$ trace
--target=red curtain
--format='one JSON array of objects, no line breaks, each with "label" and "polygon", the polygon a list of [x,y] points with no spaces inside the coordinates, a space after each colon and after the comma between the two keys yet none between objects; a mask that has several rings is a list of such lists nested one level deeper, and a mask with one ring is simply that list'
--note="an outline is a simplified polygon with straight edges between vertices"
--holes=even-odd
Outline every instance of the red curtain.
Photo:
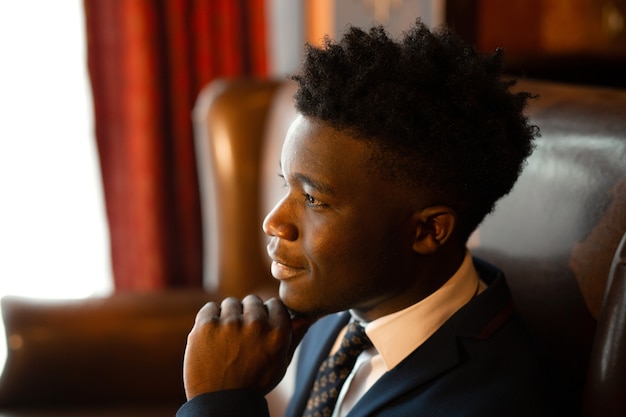
[{"label": "red curtain", "polygon": [[116,290],[151,290],[174,287],[200,287],[202,283],[202,236],[200,204],[191,119],[192,106],[201,88],[215,77],[266,76],[264,0],[84,0],[88,46],[88,66],[93,91],[96,137],[100,160],[110,234],[112,266]]}]

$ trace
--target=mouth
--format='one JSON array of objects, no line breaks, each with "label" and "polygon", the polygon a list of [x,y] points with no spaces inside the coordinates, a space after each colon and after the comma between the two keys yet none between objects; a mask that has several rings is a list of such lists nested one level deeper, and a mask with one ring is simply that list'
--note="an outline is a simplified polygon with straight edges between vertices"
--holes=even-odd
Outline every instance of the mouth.
[{"label": "mouth", "polygon": [[299,274],[304,270],[303,268],[291,266],[281,261],[277,260],[273,258],[271,266],[271,273],[273,277],[279,280],[285,280],[293,278]]},{"label": "mouth", "polygon": [[305,268],[293,265],[286,261],[276,254],[268,244],[268,254],[272,260],[271,267],[271,273],[273,277],[279,280],[285,280],[293,278],[297,275],[303,272]]}]

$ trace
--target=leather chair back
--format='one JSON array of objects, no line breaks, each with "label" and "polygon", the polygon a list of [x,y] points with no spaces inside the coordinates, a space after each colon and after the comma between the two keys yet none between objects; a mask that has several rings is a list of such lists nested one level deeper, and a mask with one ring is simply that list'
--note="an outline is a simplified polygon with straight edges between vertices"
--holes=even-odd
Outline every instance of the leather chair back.
[{"label": "leather chair back", "polygon": [[201,92],[194,111],[194,125],[201,191],[205,249],[205,286],[228,296],[242,297],[252,292],[258,292],[268,296],[276,293],[277,283],[270,275],[270,261],[266,252],[267,239],[262,230],[262,222],[265,216],[280,198],[283,191],[279,173],[280,150],[287,130],[296,115],[291,99],[296,87],[291,83],[245,80],[215,80]]},{"label": "leather chair back", "polygon": [[[505,272],[517,307],[528,325],[572,383],[577,398],[582,398],[590,355],[611,266],[626,228],[626,91],[526,81],[520,83],[519,88],[540,94],[539,99],[531,102],[528,111],[532,122],[540,127],[542,136],[523,173],[511,193],[499,202],[494,213],[485,220],[474,237],[473,252],[501,267]],[[626,355],[626,344],[620,345]]]}]

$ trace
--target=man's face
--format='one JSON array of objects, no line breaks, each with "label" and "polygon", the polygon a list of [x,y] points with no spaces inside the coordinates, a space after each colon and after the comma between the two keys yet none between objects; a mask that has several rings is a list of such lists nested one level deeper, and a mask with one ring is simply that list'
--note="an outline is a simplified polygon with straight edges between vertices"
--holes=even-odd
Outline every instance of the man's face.
[{"label": "man's face", "polygon": [[322,315],[353,308],[370,320],[403,307],[406,289],[413,281],[407,268],[409,258],[416,255],[412,252],[413,232],[410,227],[413,208],[401,188],[392,186],[372,173],[367,164],[371,153],[367,144],[312,118],[300,116],[291,126],[282,150],[281,165],[287,193],[267,216],[262,227],[271,238],[267,250],[272,260],[272,275],[280,281],[280,297],[289,309],[304,315]]}]

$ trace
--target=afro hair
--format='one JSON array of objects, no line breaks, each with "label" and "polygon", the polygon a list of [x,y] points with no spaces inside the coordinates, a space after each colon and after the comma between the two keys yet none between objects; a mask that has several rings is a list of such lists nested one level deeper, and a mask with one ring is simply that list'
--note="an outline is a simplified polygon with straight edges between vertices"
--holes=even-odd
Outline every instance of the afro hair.
[{"label": "afro hair", "polygon": [[502,77],[503,52],[500,48],[491,55],[483,54],[461,40],[451,29],[443,27],[431,32],[419,19],[399,40],[391,39],[382,26],[373,27],[368,32],[351,26],[338,44],[326,37],[322,47],[307,46],[301,71],[289,76],[300,85],[295,97],[296,109],[303,115],[316,118],[339,130],[346,130],[356,138],[372,141],[377,157],[371,159],[375,171],[385,177],[408,182],[417,191],[430,190],[439,199],[438,203],[449,205],[459,213],[460,227],[466,238],[494,207],[497,200],[511,190],[534,146],[534,140],[539,134],[537,127],[529,124],[524,109],[531,94],[523,92],[512,93],[509,88],[515,83]]}]

